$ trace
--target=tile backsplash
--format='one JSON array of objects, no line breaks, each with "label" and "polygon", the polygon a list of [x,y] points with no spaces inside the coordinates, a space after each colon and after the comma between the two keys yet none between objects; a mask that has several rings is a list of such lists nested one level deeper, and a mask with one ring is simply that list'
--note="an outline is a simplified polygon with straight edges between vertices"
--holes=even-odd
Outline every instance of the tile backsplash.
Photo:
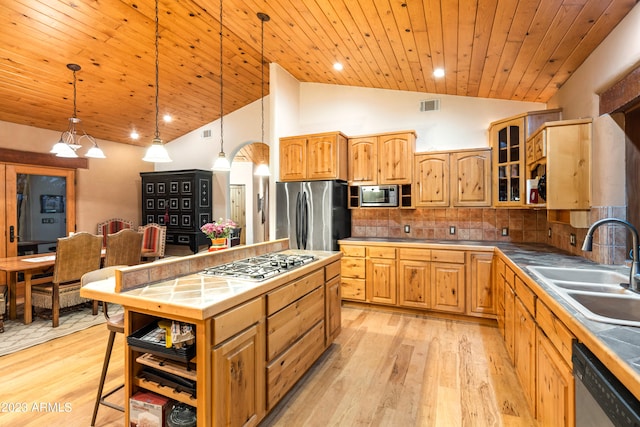
[{"label": "tile backsplash", "polygon": [[[352,237],[382,237],[445,240],[456,240],[545,243],[575,255],[582,256],[604,264],[623,264],[626,258],[626,246],[627,230],[621,227],[604,227],[595,234],[593,252],[585,253],[581,249],[587,229],[573,227],[567,224],[551,222],[547,220],[547,210],[488,208],[436,208],[398,209],[352,209]],[[624,219],[625,207],[595,207],[590,210],[590,223],[604,217],[615,217]],[[576,246],[571,245],[571,233],[576,235]],[[405,233],[405,226],[409,227],[409,232]]]}]

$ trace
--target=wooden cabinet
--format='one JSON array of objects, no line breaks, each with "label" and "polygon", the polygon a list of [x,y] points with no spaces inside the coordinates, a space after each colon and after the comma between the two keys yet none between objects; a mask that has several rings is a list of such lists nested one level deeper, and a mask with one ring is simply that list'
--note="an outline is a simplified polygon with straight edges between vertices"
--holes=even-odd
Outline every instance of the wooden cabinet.
[{"label": "wooden cabinet", "polygon": [[212,207],[212,172],[207,170],[181,170],[177,171],[157,172],[141,172],[142,188],[142,224],[155,223],[166,226],[166,244],[188,245],[194,254],[198,251],[199,246],[209,244],[209,239],[199,230],[202,225],[211,221]]},{"label": "wooden cabinet", "polygon": [[349,160],[348,171],[348,181],[350,185],[402,184],[411,184],[413,177],[413,155],[415,151],[415,142],[416,136],[414,131],[403,131],[390,133],[362,136],[349,138],[348,145]]},{"label": "wooden cabinet", "polygon": [[516,294],[515,296],[514,273],[508,266],[505,271],[504,292],[504,336],[506,349],[512,363],[515,363],[515,321],[516,317],[515,308],[515,304]]},{"label": "wooden cabinet", "polygon": [[265,411],[263,390],[264,384],[261,358],[264,357],[263,346],[264,333],[262,324],[252,326],[212,350],[212,360],[214,388],[212,407],[216,408],[213,426],[256,426]]},{"label": "wooden cabinet", "polygon": [[523,206],[525,202],[524,192],[526,175],[525,170],[525,142],[530,135],[545,122],[560,119],[562,110],[543,110],[523,114],[492,123],[489,130],[490,138],[490,144],[493,153],[492,172],[492,183],[493,205],[497,207],[506,207]]},{"label": "wooden cabinet", "polygon": [[398,279],[399,295],[398,306],[425,309],[430,308],[430,294],[431,262],[430,264],[431,253],[430,249],[398,248]]},{"label": "wooden cabinet", "polygon": [[552,343],[546,336],[541,328],[537,331],[537,362],[536,417],[541,426],[554,426],[571,427],[575,425],[575,387],[572,369],[559,354]]},{"label": "wooden cabinet", "polygon": [[349,138],[348,143],[348,180],[349,184],[358,185],[374,185],[378,183],[378,138],[374,135],[366,136],[354,138]]},{"label": "wooden cabinet", "polygon": [[516,295],[515,302],[515,339],[514,343],[516,372],[520,381],[532,414],[535,414],[535,410],[536,370],[536,325],[533,317],[526,308],[522,300]]},{"label": "wooden cabinet", "polygon": [[280,143],[280,181],[324,180],[333,179],[347,180],[347,138],[340,132],[327,133],[281,138]]},{"label": "wooden cabinet", "polygon": [[491,206],[491,151],[487,149],[477,150],[455,152],[451,153],[451,188],[452,206],[468,207]]},{"label": "wooden cabinet", "polygon": [[266,393],[267,409],[270,410],[302,376],[325,348],[325,273],[323,269],[309,274],[293,282],[268,293],[266,297],[266,333],[267,337],[266,354]]},{"label": "wooden cabinet", "polygon": [[343,255],[341,259],[341,288],[342,298],[350,300],[365,301],[366,297],[365,292],[366,264],[366,250],[364,246],[359,246],[341,245],[340,249]]},{"label": "wooden cabinet", "polygon": [[462,206],[476,207],[481,206],[491,206],[491,151],[487,149],[477,149],[447,152],[417,153],[414,157],[414,177],[413,192],[415,207]]},{"label": "wooden cabinet", "polygon": [[414,156],[414,182],[413,184],[415,207],[423,207],[449,206],[450,164],[450,153],[419,153]]},{"label": "wooden cabinet", "polygon": [[548,209],[563,210],[583,210],[590,209],[591,180],[590,175],[591,141],[591,119],[549,122],[539,129],[527,142],[527,167],[528,179],[539,179],[544,177],[546,184],[545,198],[540,197],[537,204],[532,203],[528,197],[526,202],[537,207],[544,206]]},{"label": "wooden cabinet", "polygon": [[341,333],[341,285],[340,281],[341,261],[336,261],[325,268],[325,319],[326,345],[328,346]]},{"label": "wooden cabinet", "polygon": [[371,246],[373,247],[367,247],[366,272],[366,297],[367,301],[375,303],[394,305],[397,303],[396,273],[396,259],[395,248]]},{"label": "wooden cabinet", "polygon": [[485,317],[497,315],[497,305],[495,287],[496,285],[493,279],[493,252],[467,252],[466,266],[467,264],[468,282],[467,287],[469,290],[468,294],[467,311],[468,315]]},{"label": "wooden cabinet", "polygon": [[411,184],[413,176],[413,155],[415,151],[415,141],[416,137],[415,132],[402,132],[404,133],[385,134],[378,136],[378,157],[379,173],[378,180],[380,184]]},{"label": "wooden cabinet", "polygon": [[465,313],[465,277],[464,252],[460,251],[438,250],[432,250],[431,257],[431,308],[435,310],[456,313]]}]

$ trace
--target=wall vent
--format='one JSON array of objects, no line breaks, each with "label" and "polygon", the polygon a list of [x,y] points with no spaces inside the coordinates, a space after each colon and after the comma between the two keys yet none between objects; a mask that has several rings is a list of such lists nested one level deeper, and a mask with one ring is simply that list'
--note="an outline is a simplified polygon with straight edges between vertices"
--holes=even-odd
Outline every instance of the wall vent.
[{"label": "wall vent", "polygon": [[211,129],[206,129],[202,131],[202,133],[201,137],[204,139],[210,138],[212,137],[212,133]]},{"label": "wall vent", "polygon": [[435,111],[440,110],[440,100],[438,99],[433,99],[429,100],[422,100],[420,103],[420,111],[422,112],[431,111]]}]

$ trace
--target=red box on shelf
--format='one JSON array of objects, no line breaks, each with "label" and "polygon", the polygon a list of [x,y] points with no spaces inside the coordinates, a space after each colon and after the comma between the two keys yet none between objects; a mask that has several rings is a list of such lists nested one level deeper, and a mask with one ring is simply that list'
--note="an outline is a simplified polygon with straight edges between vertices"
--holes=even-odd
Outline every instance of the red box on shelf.
[{"label": "red box on shelf", "polygon": [[174,401],[168,398],[149,391],[139,391],[130,398],[130,427],[163,427],[170,412]]}]

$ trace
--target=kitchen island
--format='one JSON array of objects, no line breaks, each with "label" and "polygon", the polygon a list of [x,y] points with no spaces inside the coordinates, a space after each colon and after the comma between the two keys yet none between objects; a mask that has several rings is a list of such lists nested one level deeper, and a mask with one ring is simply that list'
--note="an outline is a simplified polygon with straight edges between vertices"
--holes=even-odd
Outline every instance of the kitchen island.
[{"label": "kitchen island", "polygon": [[[340,252],[288,250],[288,238],[276,241],[155,262],[143,265],[96,272],[92,280],[87,280],[81,291],[83,297],[120,304],[124,307],[126,337],[132,336],[142,329],[161,320],[182,322],[192,325],[195,335],[195,355],[186,362],[166,363],[153,351],[148,352],[135,345],[125,345],[125,402],[138,391],[150,391],[196,407],[198,426],[239,425],[256,425],[299,379],[331,344],[340,331]],[[287,254],[313,255],[315,260],[262,281],[255,281],[198,274],[208,267],[283,250]],[[181,387],[170,387],[148,378],[144,373],[150,365],[153,369],[164,370],[195,383],[195,392],[186,391]],[[131,419],[129,408],[125,404],[125,419],[128,426]]]}]

